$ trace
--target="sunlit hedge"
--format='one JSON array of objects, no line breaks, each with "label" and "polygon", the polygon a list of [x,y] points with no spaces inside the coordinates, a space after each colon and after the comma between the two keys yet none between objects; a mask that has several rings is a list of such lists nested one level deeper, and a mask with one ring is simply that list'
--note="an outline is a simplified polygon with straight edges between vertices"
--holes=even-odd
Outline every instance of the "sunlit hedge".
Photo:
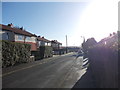
[{"label": "sunlit hedge", "polygon": [[[52,51],[53,51],[52,47],[50,46],[41,46],[40,48],[40,52],[43,53],[44,51],[44,57],[52,57],[53,55]],[[41,49],[44,48],[43,50]]]},{"label": "sunlit hedge", "polygon": [[31,54],[35,56],[35,60],[39,60],[47,57],[52,57],[53,55],[52,51],[53,51],[52,47],[50,46],[40,46],[38,51],[32,51]]},{"label": "sunlit hedge", "polygon": [[30,58],[30,50],[31,46],[28,44],[17,43],[8,41],[1,41],[0,42],[2,42],[2,67],[4,67],[16,64],[17,63],[22,63],[29,62]]}]

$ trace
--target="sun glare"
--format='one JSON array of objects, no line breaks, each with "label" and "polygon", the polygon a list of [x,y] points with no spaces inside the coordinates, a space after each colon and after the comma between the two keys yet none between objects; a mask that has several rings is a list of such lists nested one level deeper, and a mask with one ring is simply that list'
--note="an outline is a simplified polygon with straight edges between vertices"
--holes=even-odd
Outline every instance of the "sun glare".
[{"label": "sun glare", "polygon": [[[103,38],[107,37],[110,33],[115,32],[118,30],[118,1],[112,0],[93,0],[89,5],[84,11],[82,15],[82,17],[80,17],[80,22],[78,26],[77,28],[76,26],[76,32],[74,33],[74,37],[79,37],[78,40],[79,41],[82,43],[83,39],[79,40],[80,38],[80,36],[84,36],[86,39],[92,37],[93,37],[98,41],[102,39]],[[76,38],[72,39],[75,40],[75,39]]]}]

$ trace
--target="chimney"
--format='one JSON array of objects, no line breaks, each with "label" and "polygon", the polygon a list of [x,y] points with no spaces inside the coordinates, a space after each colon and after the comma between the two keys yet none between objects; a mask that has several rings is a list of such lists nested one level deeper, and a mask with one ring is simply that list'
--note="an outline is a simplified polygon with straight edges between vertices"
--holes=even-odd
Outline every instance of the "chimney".
[{"label": "chimney", "polygon": [[114,35],[117,33],[113,32],[113,36]]},{"label": "chimney", "polygon": [[12,23],[10,24],[7,25],[13,28],[13,24]]},{"label": "chimney", "polygon": [[111,32],[109,36],[112,36]]},{"label": "chimney", "polygon": [[44,38],[44,37],[45,36],[41,37]]},{"label": "chimney", "polygon": [[23,30],[23,27],[19,28],[22,30]]},{"label": "chimney", "polygon": [[40,35],[37,37],[42,37]]}]

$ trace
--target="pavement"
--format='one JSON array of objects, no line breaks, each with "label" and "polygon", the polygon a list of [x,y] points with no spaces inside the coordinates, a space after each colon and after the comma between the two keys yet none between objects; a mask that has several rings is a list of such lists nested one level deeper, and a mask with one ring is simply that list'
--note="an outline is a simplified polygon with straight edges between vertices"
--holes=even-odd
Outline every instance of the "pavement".
[{"label": "pavement", "polygon": [[[87,68],[83,68],[83,57],[81,56],[78,58],[76,58],[76,54],[74,53],[70,53],[68,54],[59,56],[45,59],[44,60],[36,61],[30,63],[22,64],[17,66],[6,68],[3,69],[2,80],[2,87],[5,88],[82,88],[80,87],[85,88],[92,87],[92,88],[96,85],[92,84],[94,83],[92,79],[91,73],[87,72]],[[89,83],[85,83],[88,82],[89,80]],[[90,84],[91,82],[91,86]]]},{"label": "pavement", "polygon": [[[96,85],[96,83],[93,75],[90,67],[89,66],[89,60],[90,59],[86,58],[81,61],[83,61],[82,64],[82,69],[86,69],[84,70],[86,71],[82,76],[76,83],[72,88],[72,89],[77,88],[97,88]],[[77,58],[80,59],[80,58],[81,57]]]}]

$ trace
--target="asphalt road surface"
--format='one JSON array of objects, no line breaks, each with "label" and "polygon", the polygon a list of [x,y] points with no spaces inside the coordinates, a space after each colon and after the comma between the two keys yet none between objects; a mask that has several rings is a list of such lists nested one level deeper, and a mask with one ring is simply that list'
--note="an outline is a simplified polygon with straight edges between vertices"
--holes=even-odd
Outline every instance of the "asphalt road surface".
[{"label": "asphalt road surface", "polygon": [[8,71],[5,72],[3,68],[3,70],[2,83],[2,87],[5,88],[72,88],[75,84],[85,72],[84,68],[83,70],[82,67],[82,63],[83,57],[79,57],[79,59],[76,59],[76,55],[75,53],[71,53],[71,54],[55,57],[39,61],[35,61],[34,63],[31,63],[19,66],[19,68],[13,68],[12,70],[8,68]]}]

